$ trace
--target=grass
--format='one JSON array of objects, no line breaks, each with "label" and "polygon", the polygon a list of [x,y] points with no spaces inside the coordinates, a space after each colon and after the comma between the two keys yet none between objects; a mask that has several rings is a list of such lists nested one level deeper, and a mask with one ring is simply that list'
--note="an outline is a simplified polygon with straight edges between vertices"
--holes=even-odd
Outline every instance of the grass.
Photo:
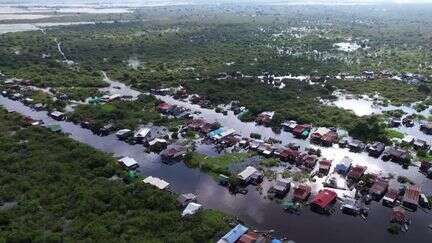
[{"label": "grass", "polygon": [[269,158],[262,160],[260,163],[260,165],[267,167],[273,167],[278,165],[279,164],[279,160],[274,158]]},{"label": "grass", "polygon": [[419,160],[432,162],[432,154],[430,153],[428,153],[424,151],[419,150],[421,151],[418,151],[416,155],[417,155],[417,157]]},{"label": "grass", "polygon": [[196,153],[188,153],[186,157],[185,162],[188,166],[195,168],[199,168],[206,172],[214,175],[221,174],[225,174],[229,175],[228,167],[234,163],[240,162],[245,159],[251,157],[251,153],[231,153],[216,157],[210,157],[202,154]]},{"label": "grass", "polygon": [[309,176],[309,175],[307,172],[303,171],[298,171],[294,172],[289,170],[285,170],[282,174],[282,177],[285,178],[292,178],[293,180],[294,181],[299,182],[303,182],[308,180]]},{"label": "grass", "polygon": [[406,136],[402,133],[398,131],[391,129],[386,129],[385,132],[386,136],[390,138],[396,138],[401,139],[405,137]]}]

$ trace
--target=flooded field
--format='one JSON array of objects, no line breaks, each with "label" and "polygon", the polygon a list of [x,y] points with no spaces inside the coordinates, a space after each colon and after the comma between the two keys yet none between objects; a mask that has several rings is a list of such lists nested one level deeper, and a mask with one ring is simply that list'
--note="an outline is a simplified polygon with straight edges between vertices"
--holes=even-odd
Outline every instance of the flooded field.
[{"label": "flooded field", "polygon": [[[391,210],[374,201],[370,206],[370,214],[366,221],[358,217],[349,216],[337,211],[331,216],[324,216],[311,212],[308,206],[303,208],[299,215],[286,213],[277,202],[266,199],[266,192],[262,193],[253,186],[247,188],[249,192],[245,195],[234,195],[225,188],[221,186],[211,177],[196,169],[187,168],[182,162],[170,166],[162,163],[158,154],[150,153],[145,153],[142,145],[130,145],[120,141],[113,134],[105,137],[96,136],[90,131],[68,122],[58,122],[48,117],[46,112],[37,112],[25,106],[19,102],[0,97],[0,104],[10,111],[15,111],[27,116],[44,121],[46,125],[53,124],[60,124],[64,132],[74,139],[106,152],[112,153],[116,156],[129,156],[134,158],[140,163],[139,172],[145,175],[157,176],[171,183],[173,190],[179,193],[186,193],[191,192],[197,194],[200,202],[206,207],[217,209],[236,216],[255,227],[263,230],[274,229],[280,236],[284,236],[297,242],[344,242],[348,238],[355,238],[359,241],[380,242],[429,242],[432,232],[426,226],[432,222],[432,216],[427,212],[420,209],[416,212],[408,214],[412,219],[412,223],[408,232],[396,236],[386,233],[386,225],[388,225]],[[269,128],[258,126],[254,123],[242,123],[231,111],[226,115],[191,104],[186,101],[180,101],[168,96],[156,96],[160,99],[171,104],[175,104],[189,108],[193,112],[200,112],[195,117],[202,117],[210,122],[217,121],[223,126],[235,129],[238,134],[246,137],[252,132],[260,134],[265,138],[275,138],[281,140],[283,145],[292,142],[304,147],[318,147],[306,141],[293,138],[292,134],[286,132],[276,133]],[[396,175],[406,176],[420,185],[425,193],[432,193],[432,181],[419,172],[417,167],[403,168],[397,164],[372,158],[365,153],[352,153],[335,145],[329,148],[320,147],[323,157],[337,161],[348,155],[353,160],[353,164],[364,165],[368,166],[368,171],[386,175],[390,172]],[[105,80],[111,85],[105,90],[135,97],[140,93],[125,85],[111,80],[105,76]],[[212,156],[218,156],[212,145],[199,145],[197,151]],[[261,184],[264,192],[274,183],[266,180]],[[312,183],[313,193],[322,188],[319,179],[316,183]],[[350,194],[348,190],[337,190],[340,196]],[[304,234],[306,224],[308,229],[314,234]],[[392,180],[393,185],[398,183]],[[325,234],[325,238],[320,237]]]},{"label": "flooded field", "polygon": [[0,14],[0,21],[3,20],[26,20],[39,19],[53,17],[50,15],[32,14]]},{"label": "flooded field", "polygon": [[74,25],[95,24],[95,22],[48,22],[46,23],[25,23],[5,24],[0,24],[0,34],[11,33],[15,32],[32,31],[41,30],[44,28],[48,27],[61,26]]}]

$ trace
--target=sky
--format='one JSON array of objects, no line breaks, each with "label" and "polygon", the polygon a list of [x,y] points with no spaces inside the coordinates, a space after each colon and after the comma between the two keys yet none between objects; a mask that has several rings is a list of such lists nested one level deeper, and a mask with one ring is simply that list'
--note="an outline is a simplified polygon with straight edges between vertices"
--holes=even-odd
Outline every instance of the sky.
[{"label": "sky", "polygon": [[187,4],[228,3],[258,3],[281,4],[314,4],[318,3],[323,4],[355,4],[392,3],[396,3],[400,4],[405,3],[432,3],[432,0],[0,0],[0,4],[20,4],[43,5],[63,4],[70,5],[88,4],[97,5],[135,5],[139,6],[150,5],[164,5]]}]

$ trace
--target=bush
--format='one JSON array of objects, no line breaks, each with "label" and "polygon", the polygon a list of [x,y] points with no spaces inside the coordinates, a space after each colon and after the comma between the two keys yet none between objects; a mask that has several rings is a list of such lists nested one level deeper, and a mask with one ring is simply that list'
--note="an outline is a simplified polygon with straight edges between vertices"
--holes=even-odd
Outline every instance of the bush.
[{"label": "bush", "polygon": [[401,230],[401,226],[399,224],[393,223],[389,225],[387,229],[389,233],[394,234],[399,234],[400,230]]},{"label": "bush", "polygon": [[251,138],[256,139],[261,139],[262,136],[260,134],[256,133],[251,133],[250,136]]}]

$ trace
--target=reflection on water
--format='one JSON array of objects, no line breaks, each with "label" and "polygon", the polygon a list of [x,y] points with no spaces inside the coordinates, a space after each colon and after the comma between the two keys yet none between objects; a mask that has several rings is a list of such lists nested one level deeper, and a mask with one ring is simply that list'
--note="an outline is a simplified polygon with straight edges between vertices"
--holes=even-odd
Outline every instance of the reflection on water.
[{"label": "reflection on water", "polygon": [[343,109],[349,110],[353,112],[358,116],[365,116],[374,114],[378,114],[382,113],[382,110],[380,106],[374,104],[373,101],[365,99],[356,99],[344,97],[339,97],[335,102],[334,100],[333,105]]},{"label": "reflection on water", "polygon": [[0,34],[16,32],[29,31],[39,30],[39,28],[32,24],[0,24]]},{"label": "reflection on water", "polygon": [[430,107],[418,113],[412,106],[405,106],[407,105],[400,106],[388,105],[384,106],[378,101],[376,101],[366,95],[353,97],[352,95],[345,95],[338,92],[333,93],[338,97],[336,101],[330,102],[323,102],[340,108],[352,111],[358,116],[363,116],[383,113],[385,111],[397,110],[401,110],[408,114],[417,114],[422,115],[426,117],[431,115],[432,107]]}]

